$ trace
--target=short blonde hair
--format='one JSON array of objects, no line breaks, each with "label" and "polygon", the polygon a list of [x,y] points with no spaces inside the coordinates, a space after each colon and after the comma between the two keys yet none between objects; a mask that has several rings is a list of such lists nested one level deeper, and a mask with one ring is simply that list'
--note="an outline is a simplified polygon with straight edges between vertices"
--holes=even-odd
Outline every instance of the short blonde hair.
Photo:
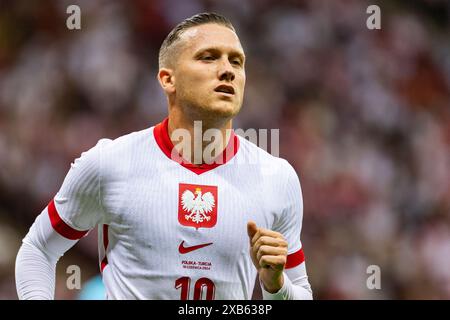
[{"label": "short blonde hair", "polygon": [[212,23],[222,25],[229,28],[234,32],[236,32],[233,26],[229,20],[220,14],[207,12],[198,14],[186,19],[180,23],[173,29],[171,31],[164,40],[160,48],[159,53],[159,68],[167,67],[172,65],[174,54],[171,52],[174,46],[180,39],[181,34],[186,30],[193,27],[205,24]]}]

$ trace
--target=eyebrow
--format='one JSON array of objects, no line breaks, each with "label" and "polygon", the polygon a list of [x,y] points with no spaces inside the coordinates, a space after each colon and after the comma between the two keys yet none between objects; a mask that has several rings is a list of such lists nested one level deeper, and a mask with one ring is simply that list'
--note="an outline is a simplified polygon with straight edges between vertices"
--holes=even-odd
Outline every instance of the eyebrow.
[{"label": "eyebrow", "polygon": [[[203,47],[205,48],[201,48],[195,52],[194,56],[197,57],[203,53],[207,52],[214,53],[220,53],[224,51],[223,48],[219,47]],[[245,61],[246,56],[245,55],[243,52],[235,50],[236,49],[231,49],[229,55],[231,57],[237,57],[239,58],[243,61]]]}]

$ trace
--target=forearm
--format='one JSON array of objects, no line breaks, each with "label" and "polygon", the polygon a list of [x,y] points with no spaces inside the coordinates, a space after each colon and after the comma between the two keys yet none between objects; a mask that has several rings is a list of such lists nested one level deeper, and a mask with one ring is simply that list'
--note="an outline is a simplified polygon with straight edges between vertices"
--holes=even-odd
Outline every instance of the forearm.
[{"label": "forearm", "polygon": [[58,259],[71,247],[77,242],[75,241],[66,239],[54,231],[48,217],[47,208],[38,217],[28,233],[24,239],[16,258],[15,274],[16,278],[16,287],[19,299],[24,300],[33,300],[31,299],[47,300],[54,299],[55,285],[55,272]]},{"label": "forearm", "polygon": [[54,299],[55,283],[55,278],[56,260],[47,256],[41,251],[35,247],[27,243],[23,243],[18,253],[16,260],[16,267],[15,271],[16,277],[16,285],[18,296],[20,300],[50,300]]},{"label": "forearm", "polygon": [[262,287],[263,299],[266,300],[313,300],[312,293],[310,286],[303,285],[297,284],[293,284],[286,275],[284,279],[284,284],[282,288],[276,293],[272,294],[268,292]]},{"label": "forearm", "polygon": [[304,263],[294,268],[285,270],[283,273],[284,283],[281,289],[277,292],[272,294],[268,292],[264,289],[264,285],[261,283],[262,292],[264,300],[311,300],[313,299],[311,287],[308,281],[308,278],[306,272],[305,264]]}]

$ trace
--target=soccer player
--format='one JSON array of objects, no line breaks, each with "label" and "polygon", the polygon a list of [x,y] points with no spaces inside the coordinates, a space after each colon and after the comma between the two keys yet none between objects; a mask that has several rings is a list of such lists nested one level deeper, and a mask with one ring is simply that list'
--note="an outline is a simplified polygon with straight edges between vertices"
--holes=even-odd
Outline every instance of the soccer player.
[{"label": "soccer player", "polygon": [[[273,156],[232,131],[232,120],[239,112],[243,101],[245,81],[245,55],[235,29],[227,19],[214,13],[202,13],[185,20],[170,32],[160,48],[158,80],[168,99],[168,118],[155,126],[111,140],[103,139],[73,163],[59,191],[37,218],[24,239],[16,260],[16,284],[19,299],[54,299],[55,269],[58,259],[90,230],[98,226],[99,236],[99,265],[109,299],[251,299],[256,276],[258,276],[264,299],[312,299],[312,292],[308,281],[300,236],[302,223],[303,207],[300,183],[295,171],[285,160]],[[207,144],[203,135],[196,135],[198,120],[205,135],[210,128],[216,137]]]}]

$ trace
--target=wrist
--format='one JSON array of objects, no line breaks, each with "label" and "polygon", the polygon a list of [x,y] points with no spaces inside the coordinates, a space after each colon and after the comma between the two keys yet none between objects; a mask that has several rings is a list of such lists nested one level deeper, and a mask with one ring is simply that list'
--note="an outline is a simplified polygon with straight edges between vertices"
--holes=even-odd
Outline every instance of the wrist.
[{"label": "wrist", "polygon": [[260,280],[264,290],[272,294],[276,293],[283,287],[284,283],[284,277],[282,272],[278,277],[267,280],[260,277]]}]

